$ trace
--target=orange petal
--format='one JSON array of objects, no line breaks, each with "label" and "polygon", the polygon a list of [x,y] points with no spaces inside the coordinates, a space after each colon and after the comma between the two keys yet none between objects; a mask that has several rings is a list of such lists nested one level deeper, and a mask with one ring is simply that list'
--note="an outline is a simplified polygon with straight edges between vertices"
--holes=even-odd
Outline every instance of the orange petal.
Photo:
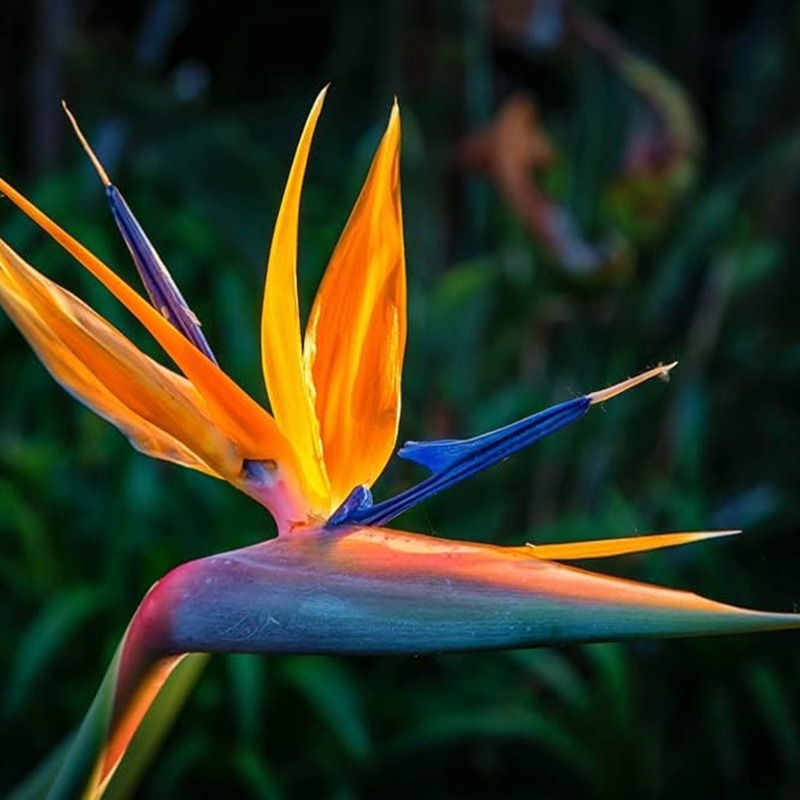
[{"label": "orange petal", "polygon": [[301,136],[287,182],[274,231],[269,257],[263,304],[261,335],[263,370],[271,406],[280,430],[294,448],[307,495],[313,507],[324,513],[330,505],[328,481],[323,460],[319,428],[314,409],[314,388],[304,368],[302,357],[296,271],[297,263],[298,221],[302,184],[314,131],[327,92],[324,88],[318,96],[310,112]]},{"label": "orange petal", "polygon": [[228,479],[238,477],[243,462],[233,444],[216,429],[206,414],[204,400],[185,378],[162,367],[135,347],[128,339],[80,300],[30,267],[4,243],[0,240],[0,301],[54,378],[75,396],[125,433],[136,447],[149,455],[171,461]]},{"label": "orange petal", "polygon": [[568,560],[598,558],[643,552],[737,534],[738,530],[707,532],[688,532],[660,534],[558,544],[534,545],[530,543],[524,548],[534,557],[545,560]]},{"label": "orange petal", "polygon": [[386,131],[374,159],[366,181],[349,220],[336,247],[312,309],[305,338],[305,356],[317,390],[316,405],[334,509],[357,484],[371,485],[378,477],[392,453],[396,441],[400,409],[401,376],[406,334],[406,287],[399,172],[400,116],[395,102]]},{"label": "orange petal", "polygon": [[229,377],[198,350],[145,300],[97,258],[0,177],[0,191],[60,244],[105,286],[139,321],[152,335],[191,381],[206,401],[209,415],[216,427],[235,443],[243,457],[251,459],[272,459],[287,465],[292,463],[293,455],[288,444],[278,429],[272,417],[251,398]]}]

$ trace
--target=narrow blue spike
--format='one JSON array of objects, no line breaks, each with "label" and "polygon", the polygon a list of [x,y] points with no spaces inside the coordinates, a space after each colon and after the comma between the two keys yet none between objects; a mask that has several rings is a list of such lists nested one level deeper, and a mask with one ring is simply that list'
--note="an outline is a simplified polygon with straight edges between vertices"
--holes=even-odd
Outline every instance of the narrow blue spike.
[{"label": "narrow blue spike", "polygon": [[119,191],[112,183],[104,168],[81,131],[76,119],[63,100],[62,105],[78,139],[95,169],[105,189],[108,203],[119,230],[131,254],[137,269],[152,303],[168,321],[213,362],[217,363],[212,351],[200,327],[200,323],[189,307],[155,249]]},{"label": "narrow blue spike", "polygon": [[445,440],[430,442],[408,442],[398,451],[399,456],[427,468],[432,474],[421,482],[394,497],[374,505],[362,501],[364,487],[357,487],[330,518],[326,526],[332,528],[344,524],[383,525],[398,515],[443,490],[505,459],[511,455],[575,421],[585,414],[592,402],[590,396],[581,396],[544,410],[512,424],[468,440]]},{"label": "narrow blue spike", "polygon": [[201,329],[199,321],[187,304],[166,267],[121,194],[115,186],[109,183],[106,187],[106,195],[108,203],[119,230],[130,252],[145,288],[153,304],[167,320],[213,362],[217,363],[212,351]]}]

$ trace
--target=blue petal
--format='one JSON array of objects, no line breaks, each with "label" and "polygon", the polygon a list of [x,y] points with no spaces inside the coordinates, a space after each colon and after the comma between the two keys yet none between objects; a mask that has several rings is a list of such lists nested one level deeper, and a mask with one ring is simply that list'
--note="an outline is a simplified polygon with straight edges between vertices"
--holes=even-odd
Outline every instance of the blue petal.
[{"label": "blue petal", "polygon": [[108,184],[105,189],[108,203],[121,234],[129,250],[152,303],[171,323],[177,329],[211,360],[216,363],[213,353],[200,327],[200,323],[185,301],[173,279],[118,189],[113,184]]},{"label": "blue petal", "polygon": [[583,416],[591,404],[590,396],[582,396],[555,406],[499,429],[468,440],[444,440],[429,442],[408,442],[398,452],[399,456],[427,468],[432,474],[426,479],[391,499],[373,505],[364,498],[364,487],[357,487],[331,517],[327,524],[328,529],[344,524],[381,525],[439,492],[501,461]]},{"label": "blue petal", "polygon": [[[424,467],[434,474],[449,468],[473,445],[477,445],[482,437],[471,440],[459,440],[453,439],[428,442],[421,442],[411,441],[407,442],[398,450],[397,455],[402,458],[418,464]],[[491,437],[491,433],[486,435]]]},{"label": "blue petal", "polygon": [[327,524],[328,527],[333,527],[346,522],[351,519],[353,515],[366,509],[372,507],[373,503],[372,495],[368,487],[363,485],[359,485],[352,490],[348,496],[330,518]]}]

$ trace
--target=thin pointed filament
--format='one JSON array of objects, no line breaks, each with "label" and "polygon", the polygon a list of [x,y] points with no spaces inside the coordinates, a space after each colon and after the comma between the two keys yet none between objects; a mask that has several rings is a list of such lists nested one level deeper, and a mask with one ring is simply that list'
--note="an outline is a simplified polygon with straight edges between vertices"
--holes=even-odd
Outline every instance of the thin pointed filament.
[{"label": "thin pointed filament", "polygon": [[62,106],[80,143],[94,167],[105,189],[107,201],[118,228],[126,244],[153,305],[167,320],[213,362],[217,363],[213,353],[201,329],[200,322],[186,302],[172,277],[122,195],[114,185],[80,129],[76,119],[66,104],[62,101]]}]

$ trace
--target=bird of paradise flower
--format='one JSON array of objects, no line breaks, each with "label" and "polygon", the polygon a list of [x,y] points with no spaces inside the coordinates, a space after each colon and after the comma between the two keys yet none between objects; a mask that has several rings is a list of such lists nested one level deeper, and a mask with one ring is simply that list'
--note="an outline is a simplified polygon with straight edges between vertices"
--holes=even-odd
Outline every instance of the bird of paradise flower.
[{"label": "bird of paradise flower", "polygon": [[275,519],[279,536],[260,544],[182,564],[155,584],[135,612],[94,702],[76,735],[36,786],[48,797],[99,797],[109,790],[125,795],[179,705],[206,654],[215,652],[373,654],[461,651],[648,637],[703,635],[800,627],[800,615],[747,610],[682,592],[593,573],[556,562],[654,550],[732,532],[674,533],[564,544],[506,547],[437,538],[383,527],[400,513],[582,417],[592,407],[671,369],[675,364],[657,367],[609,388],[583,395],[473,439],[406,443],[397,454],[427,469],[429,476],[396,496],[374,504],[370,489],[394,451],[400,410],[400,384],[406,334],[406,284],[399,174],[400,118],[396,102],[358,201],[332,256],[301,339],[296,277],[298,219],[302,183],[313,134],[326,91],[322,91],[311,109],[294,158],[273,235],[264,294],[261,333],[263,367],[272,413],[262,408],[220,368],[198,322],[138,222],[71,119],[104,184],[110,208],[150,298],[149,302],[1,178],[0,191],[90,271],[147,329],[183,374],[156,363],[78,298],[40,274],[0,239],[0,302],[58,383],[121,430],[141,452],[224,479],[265,506]]}]

